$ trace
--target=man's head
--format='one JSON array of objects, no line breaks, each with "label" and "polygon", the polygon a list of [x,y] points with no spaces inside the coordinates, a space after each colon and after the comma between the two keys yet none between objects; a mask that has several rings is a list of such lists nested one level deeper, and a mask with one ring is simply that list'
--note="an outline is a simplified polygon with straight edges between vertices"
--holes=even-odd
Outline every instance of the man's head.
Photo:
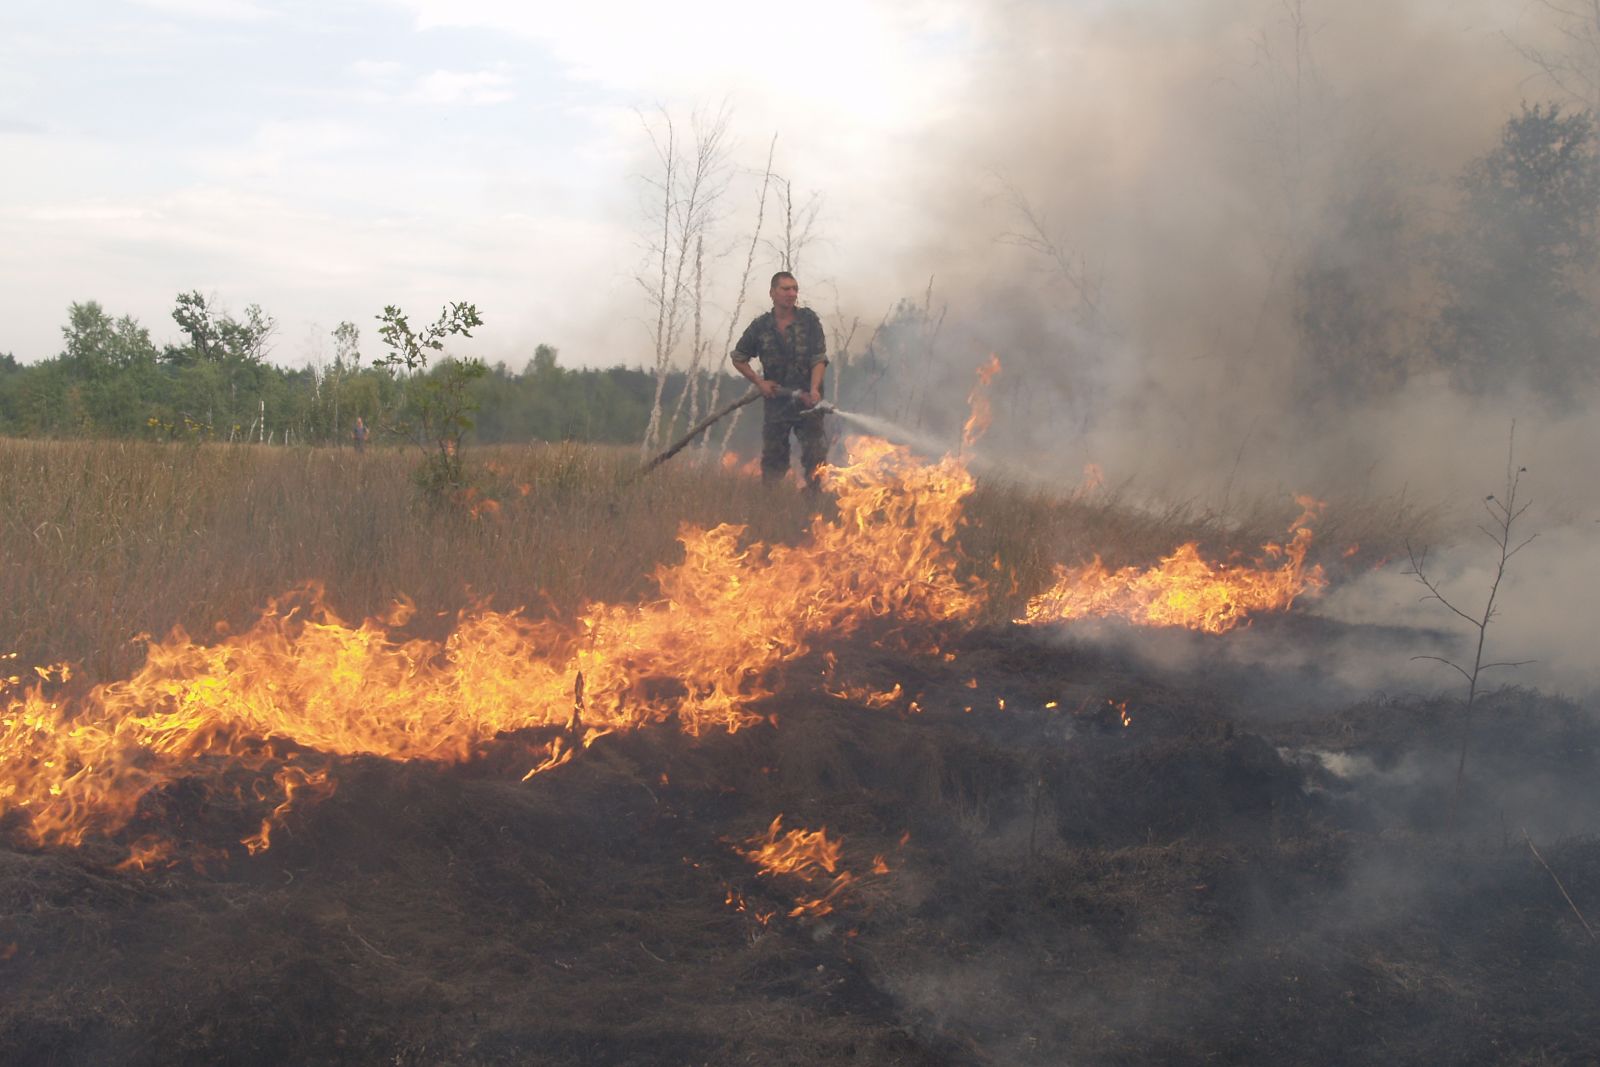
[{"label": "man's head", "polygon": [[794,275],[787,271],[780,271],[773,275],[771,281],[770,294],[775,309],[791,310],[796,306],[799,290],[799,285]]}]

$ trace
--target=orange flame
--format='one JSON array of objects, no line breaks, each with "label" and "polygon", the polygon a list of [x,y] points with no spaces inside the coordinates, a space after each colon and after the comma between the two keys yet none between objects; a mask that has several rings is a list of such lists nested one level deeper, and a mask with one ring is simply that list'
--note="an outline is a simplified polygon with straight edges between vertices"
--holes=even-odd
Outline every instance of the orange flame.
[{"label": "orange flame", "polygon": [[1225,633],[1258,612],[1287,610],[1302,593],[1316,594],[1327,584],[1320,565],[1305,566],[1305,557],[1313,538],[1309,523],[1322,505],[1306,496],[1296,498],[1304,512],[1288,527],[1292,537],[1287,545],[1268,543],[1262,547],[1263,556],[1250,567],[1203,561],[1195,543],[1184,544],[1148,571],[1131,566],[1112,572],[1096,557],[1087,565],[1074,568],[1056,566],[1054,586],[1030,600],[1019,623],[1038,624],[1089,617],[1118,616],[1142,625],[1186,627],[1212,633]]},{"label": "orange flame", "polygon": [[279,769],[274,776],[274,780],[283,793],[284,799],[262,823],[257,833],[245,838],[241,842],[252,855],[266,850],[270,845],[271,830],[293,808],[297,795],[304,794],[319,799],[332,793],[335,787],[326,770],[307,771],[295,766],[286,766]]},{"label": "orange flame", "polygon": [[114,870],[125,871],[134,870],[145,871],[169,865],[173,858],[174,848],[171,842],[155,836],[147,836],[135,840],[129,847],[129,853],[125,859],[115,866]]},{"label": "orange flame", "polygon": [[802,874],[815,866],[832,875],[837,869],[842,846],[837,840],[829,842],[825,828],[817,831],[793,830],[781,834],[782,818],[781,812],[772,822],[765,833],[750,838],[747,843],[754,847],[740,852],[760,867],[765,874]]},{"label": "orange flame", "polygon": [[[840,894],[856,880],[848,871],[838,870],[842,844],[838,840],[828,841],[825,829],[810,831],[799,829],[780,834],[782,817],[779,813],[764,834],[758,834],[748,840],[751,849],[739,849],[740,853],[761,868],[760,874],[767,876],[787,875],[796,877],[810,886],[823,888],[822,896],[797,900],[796,905],[789,913],[790,917],[826,915],[833,911]],[[880,855],[874,862],[874,873],[888,873],[887,865]]]},{"label": "orange flame", "polygon": [[[130,678],[97,687],[71,705],[47,698],[41,687],[0,695],[0,815],[34,844],[78,846],[91,836],[114,837],[134,819],[142,798],[182,778],[219,783],[225,768],[282,766],[292,750],[330,761],[363,754],[398,760],[463,761],[505,731],[576,726],[572,680],[581,673],[580,706],[585,745],[607,732],[675,720],[688,732],[737,729],[763,720],[748,705],[774,692],[782,665],[808,652],[816,636],[848,637],[873,620],[887,620],[908,640],[924,626],[973,618],[984,594],[977,579],[959,579],[953,542],[971,477],[956,459],[922,465],[902,449],[871,439],[855,443],[849,465],[824,472],[839,515],[814,519],[808,539],[795,546],[746,543],[742,527],[683,528],[684,562],[656,571],[659,599],[639,605],[591,603],[576,622],[540,621],[481,608],[464,613],[445,641],[407,639],[393,631],[413,609],[402,602],[391,618],[348,625],[325,605],[320,587],[312,584],[275,602],[249,630],[204,646],[180,630],[149,647],[146,664]],[[327,784],[276,771],[277,796],[244,798],[277,811]],[[557,739],[533,773],[570,760],[573,744]],[[265,848],[271,839],[266,826],[246,844]]]},{"label": "orange flame", "polygon": [[970,412],[963,429],[963,448],[969,448],[986,433],[992,422],[992,407],[988,393],[988,387],[1002,367],[996,355],[991,354],[989,361],[977,370],[978,380],[968,397]]},{"label": "orange flame", "polygon": [[776,913],[772,911],[764,911],[751,907],[742,893],[728,887],[724,903],[739,912],[749,915],[760,925],[767,926]]},{"label": "orange flame", "polygon": [[876,710],[892,706],[903,698],[904,692],[900,683],[896,683],[890,691],[875,690],[869,686],[844,686],[839,689],[825,688],[829,695]]},{"label": "orange flame", "polygon": [[724,471],[746,478],[759,477],[761,472],[759,455],[742,461],[738,454],[730,451],[724,453],[721,459],[721,466]]}]

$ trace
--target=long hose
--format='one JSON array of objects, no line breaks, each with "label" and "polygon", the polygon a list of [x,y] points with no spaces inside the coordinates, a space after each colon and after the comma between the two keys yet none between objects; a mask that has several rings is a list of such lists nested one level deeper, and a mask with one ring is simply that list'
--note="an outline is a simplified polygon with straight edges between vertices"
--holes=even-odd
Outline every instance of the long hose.
[{"label": "long hose", "polygon": [[762,394],[759,389],[753,389],[744,396],[731,402],[698,423],[682,438],[646,462],[637,473],[635,477],[643,477],[671,458],[691,443],[710,426],[740,408],[760,398]]},{"label": "long hose", "polygon": [[[640,479],[671,458],[692,442],[709,427],[729,414],[761,397],[760,389],[753,389],[745,395],[708,416],[689,430],[685,436],[644,464],[634,477]],[[820,415],[832,413],[835,409],[825,401],[814,406],[804,413]],[[797,390],[781,389],[781,394],[787,396],[792,400],[800,395]]]}]

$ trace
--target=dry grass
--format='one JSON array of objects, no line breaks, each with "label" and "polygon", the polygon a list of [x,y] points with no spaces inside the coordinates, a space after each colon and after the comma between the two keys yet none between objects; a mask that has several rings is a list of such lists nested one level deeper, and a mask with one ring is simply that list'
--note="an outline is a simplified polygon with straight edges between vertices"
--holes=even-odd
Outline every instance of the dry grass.
[{"label": "dry grass", "polygon": [[[971,526],[962,539],[964,547],[975,559],[1000,562],[1000,571],[1015,578],[1015,588],[991,602],[992,622],[1012,617],[1030,596],[1050,585],[1054,565],[1084,563],[1097,556],[1110,568],[1152,565],[1184,542],[1196,542],[1208,559],[1257,558],[1264,543],[1284,543],[1289,526],[1302,512],[1289,494],[1254,497],[1220,514],[1189,500],[1153,506],[1133,500],[1127,487],[1061,496],[996,482],[981,484],[966,508]],[[1406,539],[1422,544],[1436,538],[1442,509],[1420,507],[1402,496],[1367,499],[1330,499],[1311,525],[1315,535],[1307,562],[1320,564],[1334,582],[1404,554]]]},{"label": "dry grass", "polygon": [[[90,680],[123,676],[143,658],[142,634],[164,635],[177,625],[200,637],[250,624],[271,597],[312,579],[325,584],[331,608],[350,620],[384,612],[398,596],[415,600],[421,618],[448,618],[485,598],[497,607],[568,616],[589,600],[624,601],[650,596],[653,569],[680,557],[676,537],[682,524],[743,523],[762,541],[794,540],[811,519],[805,500],[791,491],[765,492],[755,480],[699,467],[686,455],[639,482],[629,480],[638,460],[634,450],[560,445],[475,450],[470,457],[498,509],[475,519],[467,506],[430,507],[410,482],[416,454],[379,449],[362,456],[343,450],[0,440],[0,653],[14,651],[23,665],[70,661]],[[989,621],[1002,621],[1048,582],[1052,565],[1101,555],[1112,565],[1153,561],[1187,539],[1224,553],[1279,538],[1295,510],[1288,500],[1264,505],[1245,519],[1225,523],[1183,503],[1160,511],[1131,506],[1118,492],[1061,499],[996,483],[982,486],[969,502],[963,547],[998,583]],[[1381,504],[1330,508],[1322,526],[1340,525],[1329,549],[1359,539],[1374,552],[1399,544],[1417,518]]]},{"label": "dry grass", "polygon": [[125,443],[0,441],[0,652],[14,651],[23,665],[70,660],[92,678],[121,676],[142,659],[141,633],[163,635],[178,625],[198,636],[250,624],[270,598],[308,580],[322,581],[332,609],[349,619],[384,612],[399,595],[414,599],[422,616],[448,615],[488,597],[496,607],[568,613],[589,599],[631,599],[647,594],[654,566],[677,558],[676,535],[682,522],[741,522],[763,539],[791,538],[806,526],[808,511],[794,493],[762,493],[757,484],[680,463],[632,486],[626,480],[638,462],[632,450],[550,445],[474,452],[498,511],[474,519],[466,506],[431,507],[410,483],[417,457],[408,452],[203,446],[167,446]]}]

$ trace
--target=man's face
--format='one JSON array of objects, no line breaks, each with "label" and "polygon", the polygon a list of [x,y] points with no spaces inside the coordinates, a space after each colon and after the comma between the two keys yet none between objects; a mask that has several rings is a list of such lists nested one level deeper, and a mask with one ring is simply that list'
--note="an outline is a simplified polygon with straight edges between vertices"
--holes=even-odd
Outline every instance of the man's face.
[{"label": "man's face", "polygon": [[799,290],[798,282],[792,278],[782,278],[770,291],[771,296],[774,307],[778,309],[790,310],[796,306]]}]

